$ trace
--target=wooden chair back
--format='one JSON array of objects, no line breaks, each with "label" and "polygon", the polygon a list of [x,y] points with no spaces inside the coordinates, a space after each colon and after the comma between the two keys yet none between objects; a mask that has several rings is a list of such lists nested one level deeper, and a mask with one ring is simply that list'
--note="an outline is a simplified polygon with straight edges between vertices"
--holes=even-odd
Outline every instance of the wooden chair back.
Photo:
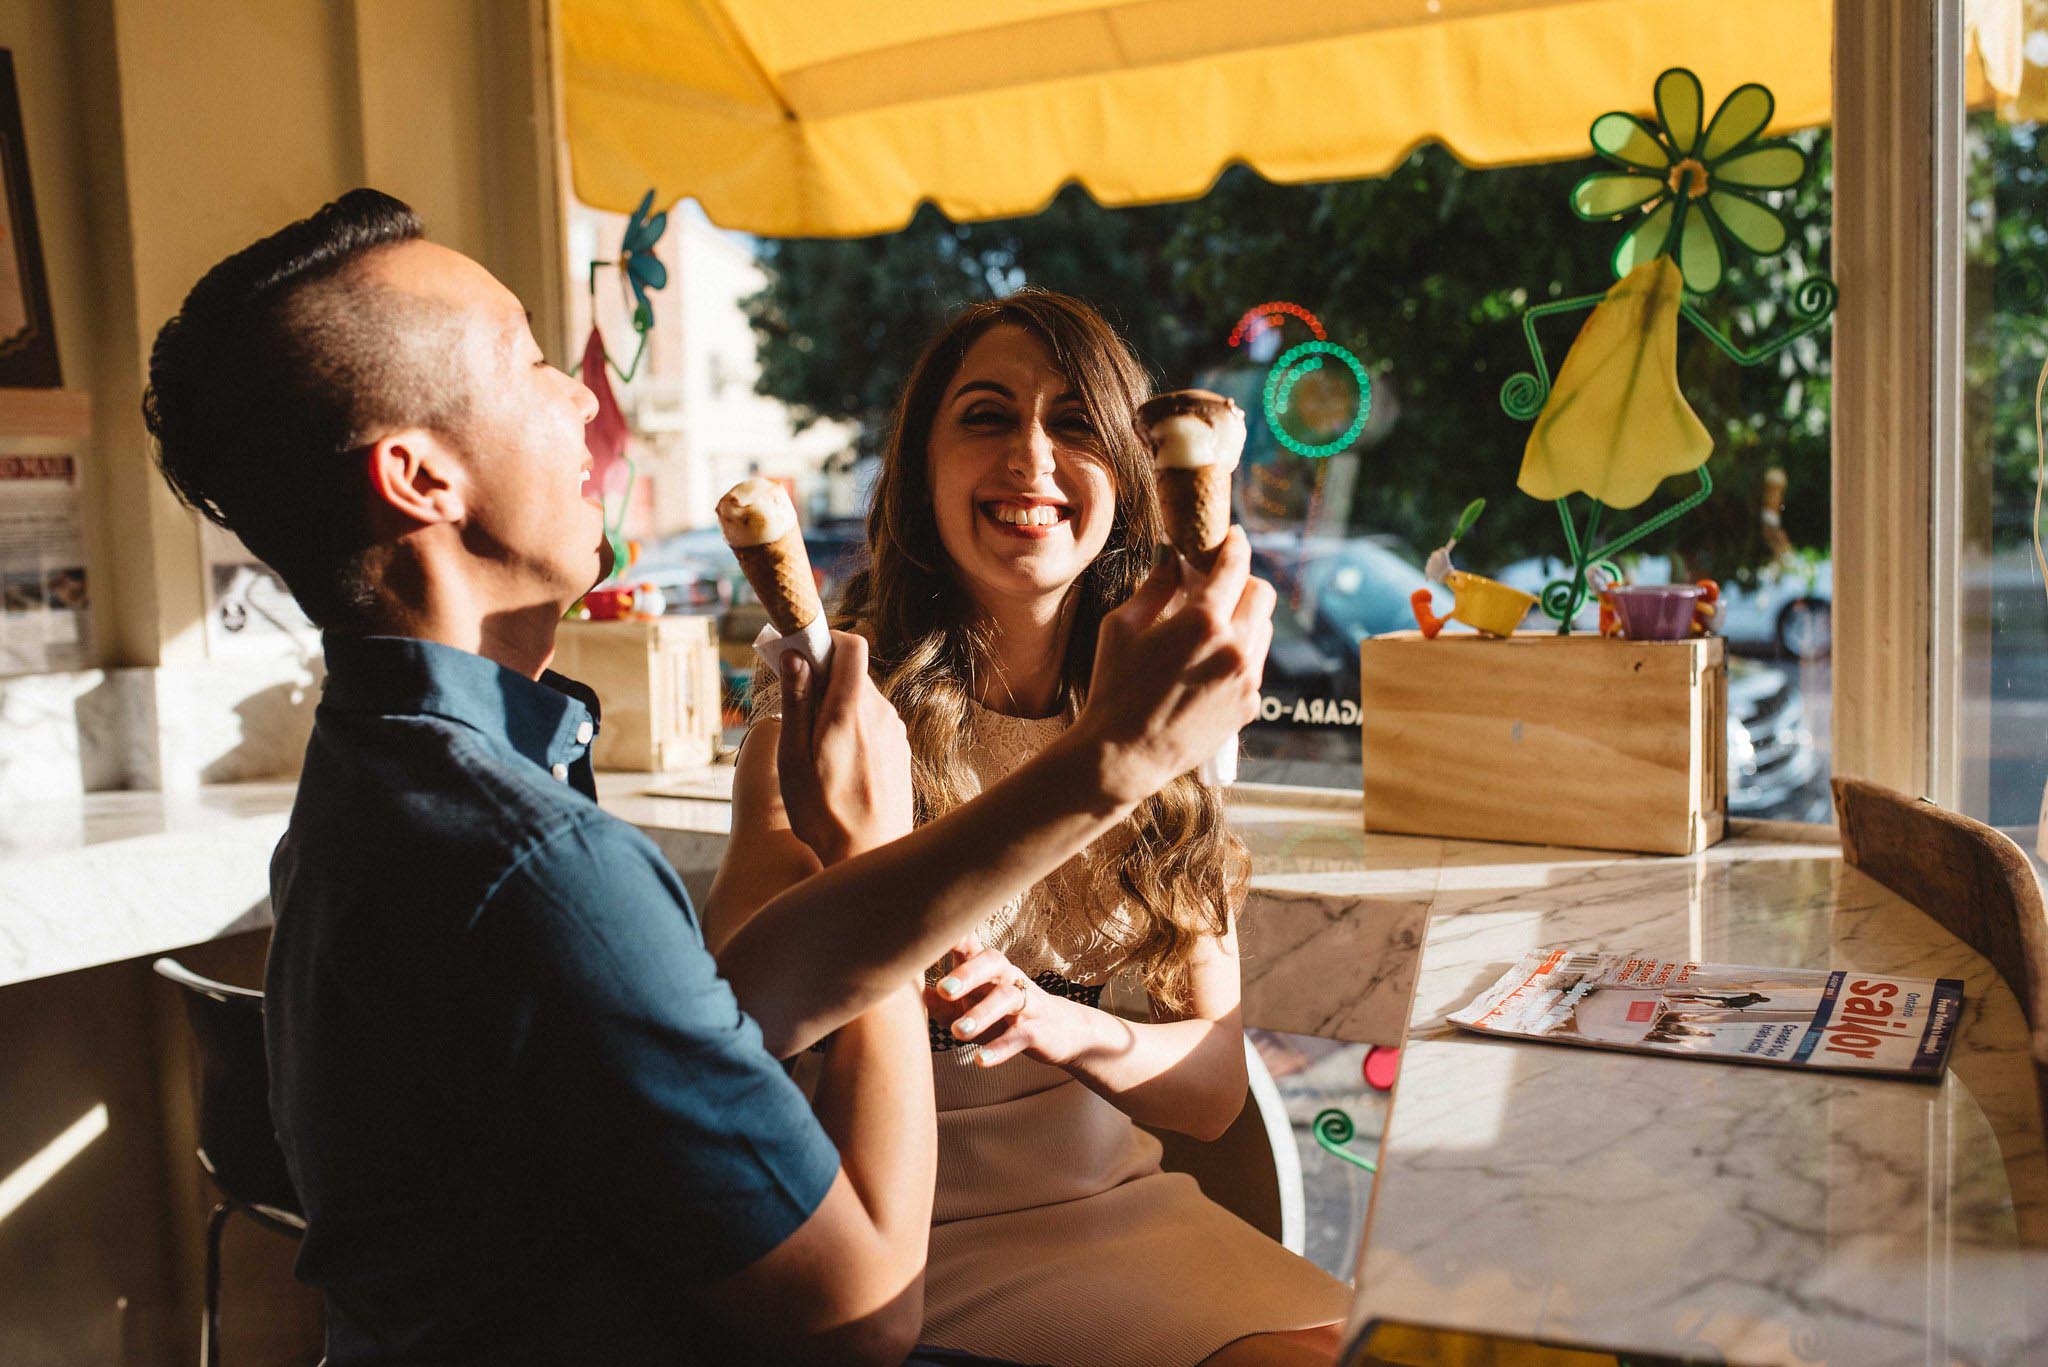
[{"label": "wooden chair back", "polygon": [[2048,1134],[2048,914],[2039,882],[2027,854],[2003,832],[1930,803],[1860,779],[1836,778],[1833,787],[1845,862],[1897,893],[1981,954],[2003,976],[2027,1019],[2044,1130]]}]

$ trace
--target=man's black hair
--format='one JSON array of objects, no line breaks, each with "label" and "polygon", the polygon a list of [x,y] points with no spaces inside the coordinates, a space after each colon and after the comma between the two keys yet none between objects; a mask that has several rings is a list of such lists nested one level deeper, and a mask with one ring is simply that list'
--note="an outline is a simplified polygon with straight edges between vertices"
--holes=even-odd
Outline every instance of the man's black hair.
[{"label": "man's black hair", "polygon": [[349,458],[389,430],[409,425],[446,429],[461,419],[466,392],[454,365],[455,311],[364,278],[356,268],[370,252],[423,237],[420,220],[405,203],[372,189],[356,189],[222,261],[203,276],[155,338],[142,408],[163,475],[183,501],[238,535],[249,549],[279,573],[310,618],[323,627],[358,625],[375,602],[363,461]]}]

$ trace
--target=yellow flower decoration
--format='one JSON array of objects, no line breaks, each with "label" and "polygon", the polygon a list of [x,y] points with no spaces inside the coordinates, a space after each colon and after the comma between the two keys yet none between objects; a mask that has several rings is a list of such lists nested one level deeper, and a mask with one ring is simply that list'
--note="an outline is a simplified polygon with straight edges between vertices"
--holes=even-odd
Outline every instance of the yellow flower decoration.
[{"label": "yellow flower decoration", "polygon": [[1713,440],[1678,388],[1675,363],[1681,282],[1678,270],[1667,257],[1651,257],[1614,285],[1589,317],[1565,359],[1556,384],[1528,438],[1517,487],[1534,498],[1554,501],[1581,491],[1611,508],[1628,509],[1645,502],[1665,478],[1702,467],[1712,453]]},{"label": "yellow flower decoration", "polygon": [[1710,121],[1703,121],[1703,92],[1698,78],[1686,68],[1672,68],[1659,75],[1654,89],[1656,124],[1624,111],[1609,112],[1596,119],[1589,132],[1594,150],[1623,169],[1590,173],[1574,187],[1570,204],[1581,218],[1592,221],[1636,219],[1615,247],[1611,264],[1618,280],[1657,255],[1674,257],[1687,290],[1702,295],[1718,289],[1724,278],[1730,242],[1760,255],[1782,251],[1790,238],[1783,219],[1759,194],[1792,188],[1807,174],[1805,153],[1789,141],[1759,139],[1774,114],[1774,98],[1766,87],[1752,83],[1739,86],[1723,100]]}]

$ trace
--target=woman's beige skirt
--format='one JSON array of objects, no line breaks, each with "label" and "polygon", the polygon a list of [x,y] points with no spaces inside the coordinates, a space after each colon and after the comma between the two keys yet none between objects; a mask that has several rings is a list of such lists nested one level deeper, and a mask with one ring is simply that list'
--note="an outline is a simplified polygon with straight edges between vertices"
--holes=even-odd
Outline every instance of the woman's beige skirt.
[{"label": "woman's beige skirt", "polygon": [[1061,1070],[1023,1058],[983,1071],[965,1049],[934,1054],[939,1144],[937,1199],[927,1280],[924,1343],[1049,1367],[1184,1367],[1247,1335],[1313,1327],[1345,1318],[1349,1288],[1206,1198],[1189,1176],[1161,1172],[1159,1144],[1119,1111]]}]

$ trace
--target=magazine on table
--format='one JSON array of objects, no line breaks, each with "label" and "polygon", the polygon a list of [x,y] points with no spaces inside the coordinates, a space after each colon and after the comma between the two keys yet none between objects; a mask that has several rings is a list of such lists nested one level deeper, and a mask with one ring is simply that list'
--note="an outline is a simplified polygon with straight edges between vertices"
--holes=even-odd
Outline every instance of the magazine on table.
[{"label": "magazine on table", "polygon": [[1588,1046],[1746,1062],[1935,1077],[1941,1073],[1960,1013],[1964,987],[1960,979],[1918,979],[1849,970],[1794,969],[1665,960],[1629,953],[1563,948],[1533,950],[1469,1005],[1448,1018],[1471,1031]]}]

